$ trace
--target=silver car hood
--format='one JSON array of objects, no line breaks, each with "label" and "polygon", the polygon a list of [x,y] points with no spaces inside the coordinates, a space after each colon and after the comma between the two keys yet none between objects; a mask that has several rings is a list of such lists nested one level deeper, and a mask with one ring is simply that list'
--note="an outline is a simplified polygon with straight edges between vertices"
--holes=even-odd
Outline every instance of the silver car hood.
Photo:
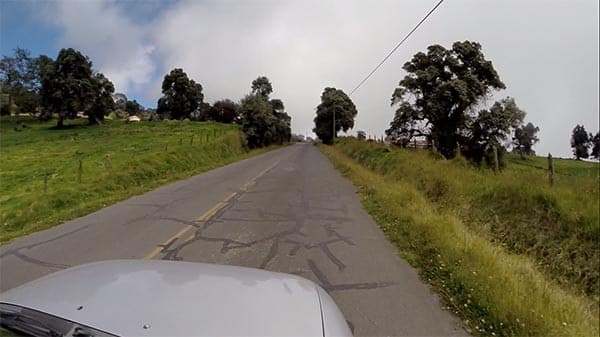
[{"label": "silver car hood", "polygon": [[119,260],[94,263],[67,269],[44,277],[8,291],[0,295],[0,302],[24,306],[122,336],[339,336],[351,336],[351,332],[337,306],[322,288],[310,281],[297,276],[248,268],[184,262],[162,261]]}]

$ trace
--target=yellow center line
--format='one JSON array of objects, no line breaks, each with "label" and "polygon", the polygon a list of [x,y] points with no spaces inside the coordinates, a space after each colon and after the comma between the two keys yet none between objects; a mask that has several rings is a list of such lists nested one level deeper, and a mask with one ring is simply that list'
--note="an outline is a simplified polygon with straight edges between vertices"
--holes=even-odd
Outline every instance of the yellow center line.
[{"label": "yellow center line", "polygon": [[239,193],[236,192],[231,193],[228,197],[227,197],[222,201],[226,203],[227,203],[232,199]]},{"label": "yellow center line", "polygon": [[[157,246],[142,259],[148,260],[152,259],[162,252],[164,248],[168,243],[180,238],[195,226],[187,225],[182,229],[167,240]],[[216,204],[210,209],[197,218],[197,221],[206,221],[210,219],[220,210],[228,204],[239,192],[233,192],[224,199]],[[255,184],[257,179],[265,174],[279,163],[279,160],[276,163],[261,172],[256,176],[249,180],[240,187],[240,191],[245,192]],[[187,241],[194,239],[194,233],[184,240]]]},{"label": "yellow center line", "polygon": [[160,244],[156,247],[148,254],[142,259],[148,260],[153,258],[159,254],[168,243],[178,238],[195,226],[189,225],[188,225],[182,229],[174,235],[167,240]]}]

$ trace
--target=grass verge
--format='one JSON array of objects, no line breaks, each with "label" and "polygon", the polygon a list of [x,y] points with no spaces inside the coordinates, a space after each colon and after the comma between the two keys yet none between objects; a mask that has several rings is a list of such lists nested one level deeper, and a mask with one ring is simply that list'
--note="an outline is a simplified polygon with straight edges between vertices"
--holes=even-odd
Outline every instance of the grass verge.
[{"label": "grass verge", "polygon": [[424,196],[431,207],[441,214],[449,214],[458,218],[471,230],[490,241],[500,244],[512,253],[527,255],[533,259],[541,270],[566,288],[589,297],[598,303],[600,292],[600,246],[598,241],[600,237],[600,166],[596,163],[590,163],[572,160],[555,159],[556,172],[554,187],[549,185],[547,172],[539,167],[544,158],[532,156],[523,161],[516,156],[509,156],[510,163],[507,169],[496,175],[492,170],[471,167],[462,157],[449,161],[441,160],[427,151],[415,151],[341,138],[338,148],[354,160],[383,176],[410,184]]},{"label": "grass verge", "polygon": [[[354,144],[352,140],[343,140],[336,147],[321,146],[321,150],[331,159],[335,166],[357,186],[365,209],[371,214],[392,242],[398,247],[400,255],[419,270],[423,278],[432,284],[454,313],[462,317],[469,332],[486,336],[600,336],[597,304],[594,300],[576,293],[549,278],[534,259],[524,254],[514,254],[501,243],[490,240],[484,231],[475,230],[461,219],[469,212],[466,201],[448,198],[448,194],[461,195],[443,179],[436,182],[435,175],[427,182],[414,179],[399,179],[396,174],[412,177],[409,170],[422,170],[416,162],[406,163],[407,171],[399,170],[396,166],[393,174],[381,174],[393,168],[358,148],[371,145]],[[380,147],[369,150],[383,153],[391,150]],[[456,166],[466,168],[460,163],[450,163]],[[447,175],[447,170],[437,169]]]},{"label": "grass verge", "polygon": [[28,117],[3,118],[0,122],[0,242],[4,243],[20,236],[48,228],[74,218],[84,215],[121,200],[153,189],[163,184],[188,177],[221,166],[271,150],[273,147],[250,151],[245,148],[242,134],[236,126],[209,122],[186,122],[176,121],[144,122],[128,124],[118,121],[109,121],[101,126],[86,126],[84,121],[76,121],[66,129],[56,130],[52,128],[54,121],[44,123]]}]

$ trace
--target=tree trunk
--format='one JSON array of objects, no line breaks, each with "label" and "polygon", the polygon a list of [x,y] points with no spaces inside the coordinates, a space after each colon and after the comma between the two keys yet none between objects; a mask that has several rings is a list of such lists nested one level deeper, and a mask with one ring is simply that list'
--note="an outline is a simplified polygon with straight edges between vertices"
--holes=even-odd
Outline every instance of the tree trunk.
[{"label": "tree trunk", "polygon": [[64,125],[64,120],[63,116],[59,115],[58,121],[57,124],[57,128],[62,128]]}]

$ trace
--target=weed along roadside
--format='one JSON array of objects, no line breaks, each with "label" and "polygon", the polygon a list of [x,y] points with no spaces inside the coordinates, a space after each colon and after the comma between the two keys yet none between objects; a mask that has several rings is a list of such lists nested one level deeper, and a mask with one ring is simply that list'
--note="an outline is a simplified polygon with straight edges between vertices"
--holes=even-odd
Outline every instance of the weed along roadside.
[{"label": "weed along roadside", "polygon": [[82,123],[63,130],[49,130],[54,122],[40,122],[30,117],[7,118],[3,117],[1,125],[2,139],[2,159],[0,163],[0,221],[1,225],[0,242],[4,243],[20,236],[51,227],[76,217],[84,215],[121,200],[150,190],[163,184],[194,175],[238,160],[269,151],[274,147],[248,151],[241,132],[236,125],[209,122],[192,122],[178,121],[144,122],[128,124],[118,121],[108,121],[102,126],[90,127]]},{"label": "weed along roadside", "polygon": [[[547,168],[547,158],[533,158],[519,165],[518,158],[509,158],[509,168],[499,173],[470,167],[460,160],[439,160],[427,152],[403,150],[351,139],[340,139],[335,146],[319,146],[337,168],[356,185],[363,205],[398,249],[400,255],[419,270],[422,277],[440,294],[449,310],[462,318],[469,332],[484,336],[598,336],[598,241],[598,185],[593,183],[597,178],[586,171],[597,172],[596,164],[571,162],[554,159],[554,186],[550,187],[547,172],[536,167]],[[569,251],[567,258],[561,255]]]}]

